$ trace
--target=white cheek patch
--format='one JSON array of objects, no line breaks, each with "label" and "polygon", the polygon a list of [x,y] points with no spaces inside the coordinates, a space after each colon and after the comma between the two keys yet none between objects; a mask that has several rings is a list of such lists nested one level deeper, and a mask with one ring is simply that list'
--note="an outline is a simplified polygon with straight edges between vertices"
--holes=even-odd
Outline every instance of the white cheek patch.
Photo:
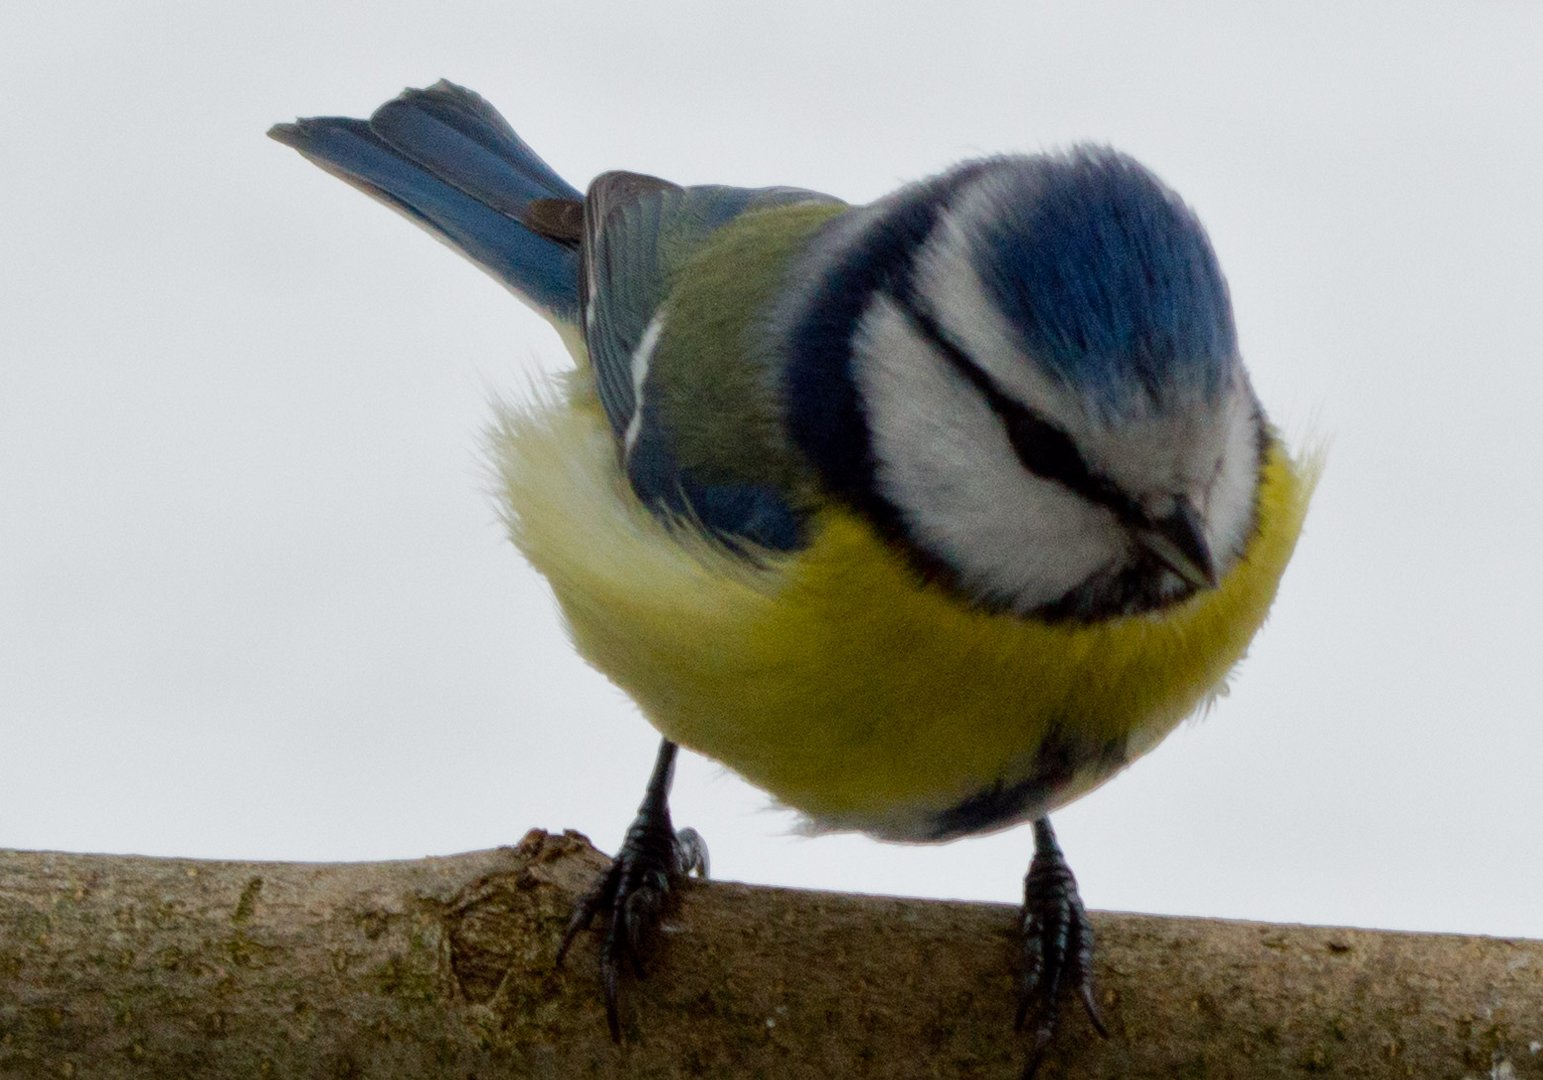
[{"label": "white cheek patch", "polygon": [[1245,373],[1239,368],[1235,386],[1229,396],[1219,468],[1214,475],[1202,505],[1207,526],[1207,539],[1218,561],[1218,569],[1225,573],[1241,556],[1253,528],[1260,466],[1260,447],[1254,398]]},{"label": "white cheek patch", "polygon": [[[1108,512],[1022,468],[988,402],[916,331],[905,314],[881,296],[866,312],[854,341],[855,374],[868,409],[882,492],[902,512],[916,540],[957,570],[968,586],[1024,612],[1058,599],[1099,571],[1114,569],[1128,560],[1130,540]],[[976,271],[970,222],[988,221],[1002,214],[1001,196],[989,172],[965,187],[942,216],[916,257],[911,288],[940,328],[1001,391],[1068,433],[1090,466],[1159,517],[1170,512],[1175,495],[1186,495],[1201,509],[1209,544],[1222,574],[1237,563],[1252,527],[1259,461],[1254,399],[1240,363],[1221,400],[1175,387],[1160,404],[1138,395],[1118,418],[1100,415],[1083,396],[1032,362]]]},{"label": "white cheek patch", "polygon": [[1127,541],[1111,515],[1059,485],[1029,473],[1015,456],[1000,421],[984,399],[912,328],[909,318],[889,299],[880,295],[865,313],[853,340],[854,374],[868,414],[880,493],[898,507],[914,540],[955,570],[968,590],[1026,612],[1058,599],[1093,575],[1124,557]]}]

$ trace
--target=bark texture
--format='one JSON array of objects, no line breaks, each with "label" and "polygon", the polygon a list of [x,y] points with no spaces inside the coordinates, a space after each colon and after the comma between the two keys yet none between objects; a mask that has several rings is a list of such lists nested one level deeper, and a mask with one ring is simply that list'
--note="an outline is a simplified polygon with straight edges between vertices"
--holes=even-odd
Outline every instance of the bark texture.
[{"label": "bark texture", "polygon": [[[515,847],[409,862],[334,865],[241,863],[0,851],[0,1077],[300,1077],[486,1080],[503,1077],[747,1077],[806,1078],[1017,1077],[1027,1042],[1012,1032],[1015,910],[1003,906],[852,896],[714,883],[687,889],[643,980],[623,987],[624,1047],[610,1043],[600,1002],[594,939],[580,940],[563,972],[551,962],[572,903],[606,863],[581,836],[532,832]],[[1543,942],[1095,913],[1100,994],[1113,1037],[1101,1041],[1072,1004],[1042,1078],[1335,1077],[1543,1078]]]}]

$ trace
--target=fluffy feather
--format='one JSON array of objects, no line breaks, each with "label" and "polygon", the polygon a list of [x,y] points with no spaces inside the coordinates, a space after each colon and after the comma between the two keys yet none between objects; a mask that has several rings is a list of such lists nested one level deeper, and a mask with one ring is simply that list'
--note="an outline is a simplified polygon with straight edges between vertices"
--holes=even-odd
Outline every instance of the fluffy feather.
[{"label": "fluffy feather", "polygon": [[[1048,788],[1025,787],[997,828],[1047,812],[1093,786],[1148,749],[1220,687],[1266,613],[1301,528],[1313,477],[1272,442],[1262,471],[1257,526],[1242,557],[1218,588],[1160,613],[1091,625],[1054,625],[968,610],[940,588],[921,584],[910,566],[850,511],[829,507],[818,516],[808,547],[794,556],[738,557],[688,522],[661,520],[631,494],[592,389],[579,376],[534,406],[504,409],[492,443],[511,537],[551,583],[579,652],[632,696],[664,735],[721,761],[823,828],[854,829],[894,840],[944,839],[960,805],[1042,774],[1055,780]],[[1067,731],[1097,750],[1075,774],[1043,768],[1047,746],[1059,754]]]}]

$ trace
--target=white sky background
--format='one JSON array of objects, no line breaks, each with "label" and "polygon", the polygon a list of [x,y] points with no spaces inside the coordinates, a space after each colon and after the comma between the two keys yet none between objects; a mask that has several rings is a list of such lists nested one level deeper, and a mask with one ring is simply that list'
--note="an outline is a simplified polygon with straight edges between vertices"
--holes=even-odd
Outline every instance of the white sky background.
[{"label": "white sky background", "polygon": [[[572,182],[618,166],[689,182],[792,183],[863,201],[966,156],[1104,140],[1137,155],[1182,193],[1206,222],[1232,285],[1243,344],[1260,396],[1287,433],[1332,435],[1330,465],[1275,611],[1225,700],[1119,779],[1055,818],[1092,907],[1543,936],[1543,733],[1533,678],[1543,654],[1543,313],[1543,7],[1533,4],[1100,5],[322,4],[0,5],[0,801],[0,846],[244,858],[351,859],[418,856],[514,842],[529,826],[576,827],[613,850],[640,798],[656,739],[628,702],[569,652],[543,585],[504,541],[483,473],[481,439],[491,400],[568,363],[553,333],[496,285],[393,215],[262,135],[268,124],[306,114],[364,115],[402,88],[446,76],[479,90]],[[1026,829],[931,849],[789,835],[794,819],[709,761],[683,760],[675,816],[706,833],[719,877],[849,890],[1016,901],[1032,841]]]}]

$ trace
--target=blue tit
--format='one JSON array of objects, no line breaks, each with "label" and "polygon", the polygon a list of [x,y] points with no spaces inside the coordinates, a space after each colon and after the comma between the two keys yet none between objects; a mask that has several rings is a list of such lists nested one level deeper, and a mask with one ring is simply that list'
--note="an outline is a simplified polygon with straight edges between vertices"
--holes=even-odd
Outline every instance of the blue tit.
[{"label": "blue tit", "polygon": [[823,830],[856,830],[888,841],[946,841],[1034,821],[1035,851],[1025,883],[1018,1023],[1034,1011],[1034,1055],[1051,1039],[1060,992],[1079,993],[1095,1023],[1091,927],[1046,815],[1124,769],[1218,691],[1265,617],[1302,526],[1312,481],[1266,420],[1241,360],[1227,287],[1208,239],[1190,208],[1140,164],[1107,148],[970,161],[864,206],[794,187],[682,186],[636,172],[605,172],[582,193],[559,178],[481,97],[446,81],[390,100],[368,120],[312,117],[269,133],[458,249],[554,324],[577,364],[536,403],[502,413],[493,439],[512,540],[550,583],[578,651],[634,699],[664,738],[644,799],[611,870],[577,910],[561,950],[598,915],[607,923],[600,959],[611,1031],[620,1037],[616,988],[682,878],[707,862],[699,836],[672,828],[667,799],[678,745],[720,761]]}]

